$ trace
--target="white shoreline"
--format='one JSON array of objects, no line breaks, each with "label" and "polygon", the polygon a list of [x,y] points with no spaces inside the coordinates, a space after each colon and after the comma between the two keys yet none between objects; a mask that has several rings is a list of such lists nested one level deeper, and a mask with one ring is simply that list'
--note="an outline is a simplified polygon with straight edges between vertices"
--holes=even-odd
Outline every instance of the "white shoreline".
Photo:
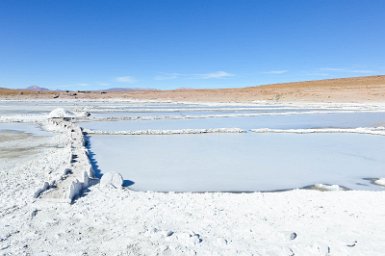
[{"label": "white shoreline", "polygon": [[162,130],[157,129],[135,130],[123,130],[119,131],[99,130],[84,128],[83,129],[84,132],[91,135],[167,135],[190,134],[196,134],[219,133],[244,133],[248,132],[259,133],[276,133],[299,134],[326,133],[346,133],[361,134],[372,135],[385,136],[385,127],[361,127],[357,128],[323,128],[315,129],[311,128],[307,129],[277,129],[263,128],[251,129],[247,130],[239,128],[220,128],[198,129],[184,129]]},{"label": "white shoreline", "polygon": [[277,133],[300,134],[321,133],[348,133],[361,134],[374,135],[385,136],[385,127],[380,126],[382,127],[370,127],[348,128],[329,128],[311,129],[313,128],[305,129],[272,129],[266,128],[252,129],[249,131],[256,133]]},{"label": "white shoreline", "polygon": [[99,130],[87,129],[85,128],[82,130],[88,134],[95,135],[152,135],[170,135],[193,134],[197,134],[220,133],[242,133],[246,132],[245,130],[238,128],[221,128],[201,129],[188,129],[166,130],[155,130],[151,129],[145,130],[141,130],[129,131],[131,130],[123,131],[109,131]]}]

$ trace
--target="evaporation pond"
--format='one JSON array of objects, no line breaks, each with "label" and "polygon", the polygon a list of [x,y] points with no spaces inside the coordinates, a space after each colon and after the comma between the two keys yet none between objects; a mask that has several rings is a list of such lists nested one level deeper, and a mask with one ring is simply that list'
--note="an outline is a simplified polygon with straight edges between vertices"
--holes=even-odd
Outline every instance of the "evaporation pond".
[{"label": "evaporation pond", "polygon": [[17,132],[21,132],[30,134],[36,136],[51,136],[51,133],[44,130],[37,124],[31,123],[17,123],[19,122],[11,123],[9,122],[5,123],[1,123],[0,121],[0,132],[12,132],[10,131]]},{"label": "evaporation pond", "polygon": [[384,188],[372,184],[364,178],[385,177],[385,137],[379,136],[356,134],[264,134],[246,133],[240,134],[171,135],[155,136],[126,136],[100,135],[92,136],[90,146],[97,164],[101,172],[116,171],[122,174],[125,179],[135,183],[129,187],[134,190],[147,191],[266,191],[299,188],[317,183],[330,184],[337,184],[351,189],[380,190]]},{"label": "evaporation pond", "polygon": [[188,119],[135,120],[113,121],[103,121],[83,122],[79,123],[81,127],[97,130],[110,131],[138,130],[155,129],[169,129],[173,130],[178,129],[191,129],[214,128],[235,128],[248,129],[261,128],[284,129],[324,128],[345,128],[368,127],[375,127],[383,124],[385,117],[385,113],[372,113],[357,112],[353,113],[336,113],[283,115],[276,114],[272,115],[262,115],[251,117],[232,117]]},{"label": "evaporation pond", "polygon": [[[31,157],[47,146],[48,139],[53,135],[48,132],[43,130],[36,124],[22,123],[0,123],[0,169],[6,169],[9,165],[13,166],[16,162],[10,162],[10,160],[23,157],[24,160],[27,155]],[[19,161],[23,162],[23,160]]]}]

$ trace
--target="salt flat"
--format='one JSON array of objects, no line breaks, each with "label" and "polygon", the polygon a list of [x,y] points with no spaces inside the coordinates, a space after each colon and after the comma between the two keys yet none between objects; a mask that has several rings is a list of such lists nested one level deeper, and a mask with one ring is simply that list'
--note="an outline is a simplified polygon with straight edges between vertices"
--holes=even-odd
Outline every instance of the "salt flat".
[{"label": "salt flat", "polygon": [[[199,108],[217,114],[261,113],[261,106],[276,108],[274,104],[257,103],[231,106],[231,108],[258,108],[258,110],[216,110],[217,104],[152,103],[127,101],[53,101],[13,102],[1,101],[0,105],[7,106],[0,116],[0,130],[9,130],[13,126],[4,122],[22,122],[29,126],[22,129],[12,129],[16,139],[31,126],[49,130],[50,136],[24,136],[21,145],[44,145],[30,157],[7,159],[8,164],[0,160],[0,253],[6,255],[234,255],[382,255],[385,249],[382,242],[385,232],[381,221],[385,216],[385,193],[381,187],[361,178],[367,173],[374,180],[385,176],[383,157],[383,129],[385,108],[380,104],[365,104],[317,105],[318,111],[336,111],[335,125],[324,125],[315,118],[312,134],[306,134],[308,127],[296,122],[290,128],[298,128],[303,134],[291,134],[287,127],[280,126],[282,134],[275,134],[267,130],[262,134],[252,132],[249,128],[264,128],[263,122],[254,122],[252,127],[245,121],[245,131],[238,134],[223,133],[180,135],[155,135],[150,131],[141,135],[108,135],[114,131],[135,129],[135,126],[124,126],[114,129],[114,123],[131,122],[124,117],[131,116],[135,109],[146,110],[163,108],[162,115],[177,116],[168,109]],[[206,171],[208,183],[213,186],[222,174],[217,164],[224,163],[229,186],[234,179],[243,178],[248,185],[276,182],[286,188],[286,184],[298,182],[295,187],[318,182],[345,186],[361,190],[321,192],[317,190],[297,189],[285,192],[265,193],[168,193],[133,191],[129,187],[118,189],[92,183],[72,204],[55,202],[43,191],[41,196],[33,197],[45,181],[57,180],[58,184],[72,175],[67,169],[80,170],[81,150],[76,151],[77,156],[68,156],[79,138],[73,135],[72,129],[90,123],[89,129],[103,129],[104,135],[90,135],[87,153],[93,163],[98,165],[102,174],[123,163],[127,168],[125,179],[148,178],[149,182],[166,182],[173,178],[172,173],[178,173],[177,166],[183,164],[183,159],[174,159],[174,164],[161,161],[172,160],[172,153],[182,157],[192,149],[198,157],[185,161],[186,180],[194,178],[193,170],[208,166],[212,173]],[[280,167],[278,175],[261,175],[253,181],[243,171],[242,164],[252,159],[254,167]],[[49,112],[59,106],[72,111],[71,120],[62,126],[52,127],[53,121],[47,121]],[[293,111],[300,112],[314,110],[312,104],[290,104],[278,107],[278,112]],[[113,121],[108,121],[108,112],[121,106],[126,107]],[[16,112],[23,105],[34,105],[34,113]],[[295,167],[313,166],[317,167],[311,172],[294,172]],[[182,118],[171,129],[197,128],[185,125]],[[145,165],[162,167],[153,172],[138,171]],[[347,127],[360,128],[363,134],[345,133]],[[153,119],[154,126],[141,128],[164,129]],[[284,170],[291,170],[296,176],[287,175],[283,180]],[[117,157],[122,153],[126,154],[126,162],[120,161]],[[109,123],[107,127],[96,127],[99,121]],[[199,122],[203,123],[218,117],[204,117]],[[237,117],[227,117],[230,123],[237,124]],[[331,133],[322,133],[322,129],[337,128]],[[310,183],[302,181],[303,176],[314,178]],[[369,186],[365,189],[356,184],[358,180]],[[344,119],[343,111],[356,117]],[[323,180],[324,175],[334,174],[333,179]],[[321,186],[322,190],[335,190],[336,187]],[[161,172],[167,164],[173,172]],[[196,109],[188,112],[193,115],[202,114]],[[214,160],[218,152],[227,153]],[[377,129],[376,135],[370,135],[371,129]],[[164,144],[170,152],[161,150]],[[231,156],[235,156],[238,161],[231,161]],[[46,192],[55,191],[54,185]],[[93,110],[103,116],[94,116]],[[104,140],[100,148],[96,145]],[[237,174],[232,173],[236,166]],[[374,188],[380,191],[367,191]]]}]

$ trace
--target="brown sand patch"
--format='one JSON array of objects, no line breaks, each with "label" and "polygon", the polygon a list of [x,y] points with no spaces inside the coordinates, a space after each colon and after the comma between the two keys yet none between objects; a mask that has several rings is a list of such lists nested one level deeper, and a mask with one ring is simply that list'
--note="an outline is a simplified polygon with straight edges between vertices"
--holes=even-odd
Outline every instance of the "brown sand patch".
[{"label": "brown sand patch", "polygon": [[242,88],[220,89],[190,89],[168,90],[144,90],[122,91],[63,91],[59,92],[49,91],[37,91],[14,90],[0,89],[0,98],[5,99],[53,99],[51,98],[66,99],[72,98],[81,99],[123,99],[184,101],[197,102],[248,102],[260,100],[267,101],[288,102],[292,101],[315,102],[385,102],[385,75],[373,76],[334,79],[276,84]]}]

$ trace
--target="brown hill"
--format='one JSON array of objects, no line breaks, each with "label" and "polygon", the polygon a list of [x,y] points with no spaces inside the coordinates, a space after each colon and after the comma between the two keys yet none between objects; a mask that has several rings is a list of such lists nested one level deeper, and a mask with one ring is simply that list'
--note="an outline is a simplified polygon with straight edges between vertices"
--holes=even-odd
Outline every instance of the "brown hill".
[{"label": "brown hill", "polygon": [[102,92],[98,91],[84,93],[80,91],[78,92],[48,92],[42,91],[38,92],[28,91],[0,89],[0,98],[51,98],[55,97],[64,98],[127,98],[149,100],[165,100],[184,101],[207,102],[248,102],[257,100],[276,101],[293,101],[316,102],[385,102],[385,75],[373,76],[334,79],[276,84],[242,88],[222,89],[194,89],[172,90],[143,90]]}]

